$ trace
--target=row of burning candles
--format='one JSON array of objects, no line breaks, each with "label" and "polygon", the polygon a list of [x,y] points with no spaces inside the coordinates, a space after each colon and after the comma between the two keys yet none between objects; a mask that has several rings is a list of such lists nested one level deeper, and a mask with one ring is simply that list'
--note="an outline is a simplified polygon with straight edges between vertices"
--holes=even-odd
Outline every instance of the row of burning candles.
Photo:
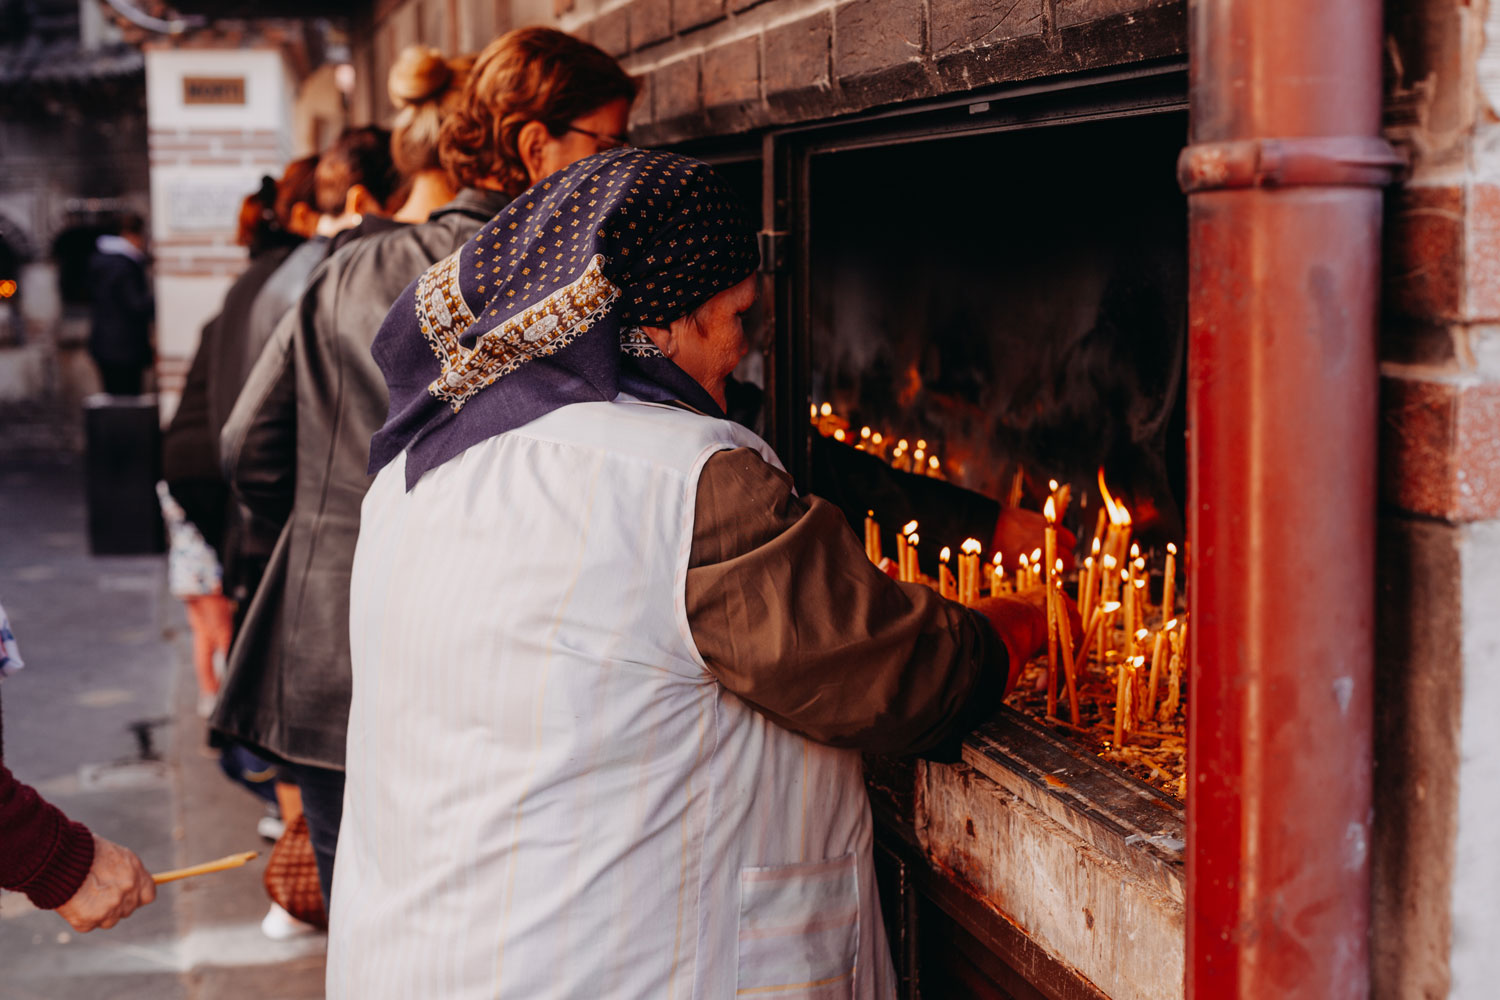
[{"label": "row of burning candles", "polygon": [[[1056,718],[1060,688],[1065,687],[1072,725],[1082,726],[1079,699],[1080,669],[1093,655],[1105,670],[1112,654],[1116,660],[1113,744],[1120,747],[1145,718],[1171,719],[1179,708],[1182,671],[1186,656],[1186,617],[1175,617],[1176,546],[1168,543],[1158,626],[1154,633],[1146,624],[1149,610],[1146,565],[1138,544],[1132,542],[1129,510],[1110,495],[1100,474],[1103,503],[1088,557],[1079,576],[1079,611],[1086,626],[1076,651],[1063,600],[1063,561],[1057,554],[1057,524],[1069,498],[1069,489],[1052,481],[1044,509],[1044,546],[1019,557],[1015,576],[1007,578],[1000,551],[985,563],[980,542],[971,537],[961,545],[955,576],[949,546],[941,549],[937,581],[923,577],[918,565],[920,538],[917,521],[908,522],[897,535],[896,571],[899,580],[935,585],[942,595],[968,605],[976,604],[986,588],[992,597],[1046,586],[1048,627],[1047,715]],[[883,561],[880,526],[870,510],[864,523],[866,555],[878,566]],[[1112,651],[1117,617],[1123,610],[1124,649]],[[1164,684],[1167,696],[1158,700]]]},{"label": "row of burning candles", "polygon": [[831,403],[810,404],[811,422],[822,435],[870,453],[890,463],[896,470],[945,479],[938,456],[928,454],[928,441],[918,438],[914,446],[905,438],[896,439],[893,446],[886,436],[868,426],[861,427],[858,433],[854,434],[848,423],[833,412]]}]

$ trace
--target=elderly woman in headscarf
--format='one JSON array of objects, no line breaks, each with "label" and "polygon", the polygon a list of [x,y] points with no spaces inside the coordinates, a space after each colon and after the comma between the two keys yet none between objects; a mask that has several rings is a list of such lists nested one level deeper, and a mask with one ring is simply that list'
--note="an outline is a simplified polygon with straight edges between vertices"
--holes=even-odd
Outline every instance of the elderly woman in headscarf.
[{"label": "elderly woman in headscarf", "polygon": [[351,584],[352,697],[346,795],[329,962],[329,997],[566,998],[893,997],[895,985],[873,877],[871,821],[859,752],[941,753],[998,706],[1019,666],[1043,641],[1046,620],[1035,603],[994,599],[973,610],[876,570],[841,514],[823,500],[798,496],[767,443],[723,417],[726,379],[746,350],[739,317],[754,301],[754,231],[720,178],[705,164],[674,154],[626,148],[593,155],[529,188],[457,252],[428,270],[393,307],[373,345],[392,398],[388,420],[372,442],[373,485],[365,500]]}]

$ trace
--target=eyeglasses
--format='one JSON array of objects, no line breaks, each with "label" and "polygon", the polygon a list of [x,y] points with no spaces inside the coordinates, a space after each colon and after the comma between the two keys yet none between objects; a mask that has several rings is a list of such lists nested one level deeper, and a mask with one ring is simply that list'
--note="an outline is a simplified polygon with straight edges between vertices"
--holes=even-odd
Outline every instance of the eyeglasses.
[{"label": "eyeglasses", "polygon": [[563,124],[559,126],[563,132],[574,132],[594,139],[598,147],[598,151],[602,151],[629,145],[628,136],[596,132],[569,124]]}]

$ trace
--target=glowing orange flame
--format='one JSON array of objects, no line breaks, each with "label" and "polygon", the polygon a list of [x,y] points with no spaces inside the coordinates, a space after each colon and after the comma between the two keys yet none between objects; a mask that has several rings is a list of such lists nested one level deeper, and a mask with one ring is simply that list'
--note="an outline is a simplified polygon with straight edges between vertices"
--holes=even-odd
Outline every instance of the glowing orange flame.
[{"label": "glowing orange flame", "polygon": [[1056,508],[1054,498],[1049,495],[1044,506],[1044,516],[1046,521],[1050,524],[1055,523],[1056,519]]},{"label": "glowing orange flame", "polygon": [[912,520],[903,527],[901,533],[903,535],[910,535],[917,531],[918,523],[916,520]]},{"label": "glowing orange flame", "polygon": [[1102,465],[1098,470],[1097,479],[1101,494],[1107,510],[1110,522],[1117,526],[1129,525],[1131,521],[1130,516],[1123,503],[1116,501],[1110,493],[1105,482]]},{"label": "glowing orange flame", "polygon": [[951,550],[949,546],[944,546],[940,553],[940,561],[946,563],[950,561],[951,555]]}]

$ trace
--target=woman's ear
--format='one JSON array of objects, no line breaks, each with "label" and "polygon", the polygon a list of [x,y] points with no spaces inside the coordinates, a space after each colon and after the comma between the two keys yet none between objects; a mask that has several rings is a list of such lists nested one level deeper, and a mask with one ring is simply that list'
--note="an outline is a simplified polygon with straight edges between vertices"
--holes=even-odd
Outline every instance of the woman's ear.
[{"label": "woman's ear", "polygon": [[544,152],[546,143],[552,137],[544,123],[537,121],[529,121],[522,126],[517,136],[517,148],[518,154],[528,174],[528,183],[534,183],[544,176]]},{"label": "woman's ear", "polygon": [[305,202],[297,202],[291,208],[288,218],[288,228],[295,234],[305,237],[309,237],[315,234],[321,217],[317,210]]},{"label": "woman's ear", "polygon": [[354,184],[349,190],[346,197],[344,212],[345,216],[361,216],[365,214],[380,214],[383,210],[383,206],[363,184]]},{"label": "woman's ear", "polygon": [[675,322],[672,327],[666,328],[647,326],[641,328],[652,341],[669,359],[675,356],[679,347]]}]

